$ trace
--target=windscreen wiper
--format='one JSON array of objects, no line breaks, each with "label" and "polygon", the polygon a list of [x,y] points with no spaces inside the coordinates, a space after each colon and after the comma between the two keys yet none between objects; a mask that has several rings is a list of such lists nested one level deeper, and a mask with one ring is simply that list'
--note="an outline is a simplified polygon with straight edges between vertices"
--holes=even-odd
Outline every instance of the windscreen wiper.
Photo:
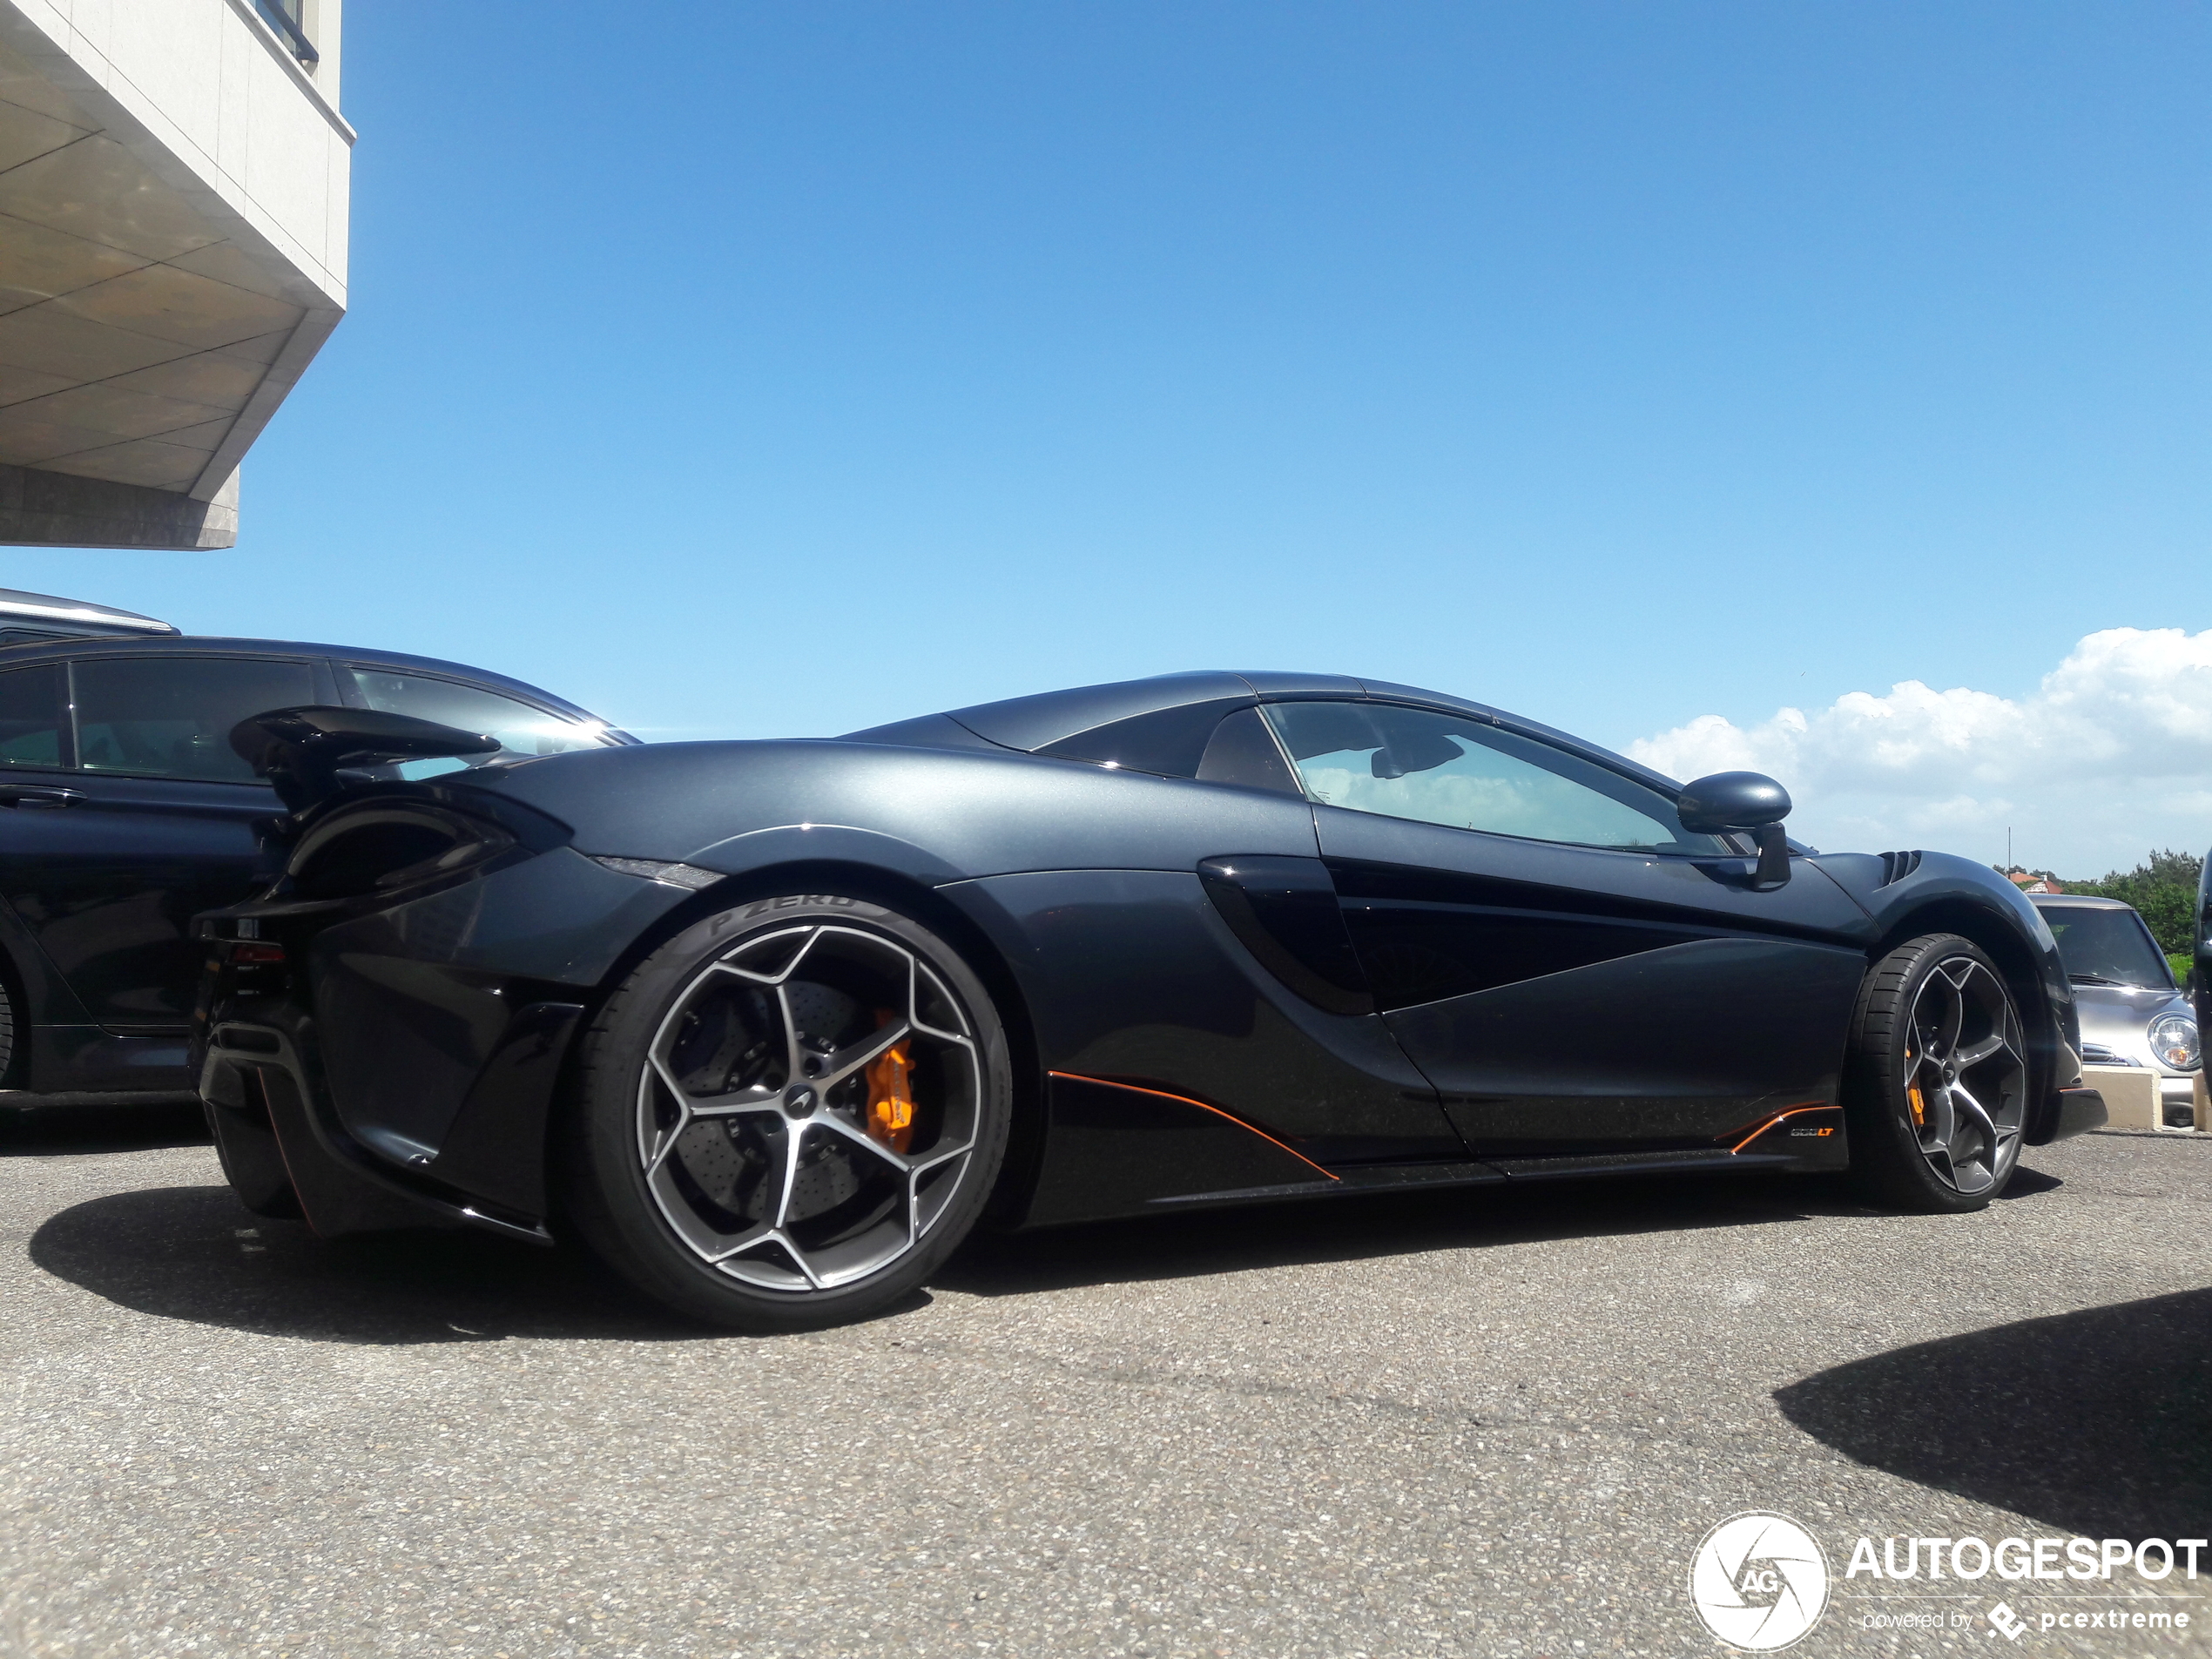
[{"label": "windscreen wiper", "polygon": [[2097,986],[2128,988],[2128,982],[2093,974],[2074,974],[2068,976],[2071,983]]}]

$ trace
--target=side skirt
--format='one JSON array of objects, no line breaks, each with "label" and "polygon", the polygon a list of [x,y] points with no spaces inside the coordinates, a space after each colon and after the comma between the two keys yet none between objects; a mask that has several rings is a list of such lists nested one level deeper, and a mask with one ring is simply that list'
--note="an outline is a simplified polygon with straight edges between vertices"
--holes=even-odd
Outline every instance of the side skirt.
[{"label": "side skirt", "polygon": [[1339,1180],[1182,1195],[1148,1201],[1149,1211],[1445,1189],[1521,1184],[1529,1181],[1753,1170],[1814,1173],[1804,1160],[1783,1152],[1673,1150],[1539,1158],[1500,1159],[1492,1163],[1458,1163],[1359,1166],[1340,1170]]},{"label": "side skirt", "polygon": [[1049,1116],[1042,1166],[1022,1225],[1036,1227],[1198,1209],[1565,1178],[1750,1170],[1811,1173],[1848,1167],[1842,1110],[1834,1104],[1811,1102],[1777,1109],[1733,1130],[1716,1144],[1678,1149],[1469,1160],[1322,1166],[1265,1131],[1201,1100],[1134,1082],[1049,1073]]}]

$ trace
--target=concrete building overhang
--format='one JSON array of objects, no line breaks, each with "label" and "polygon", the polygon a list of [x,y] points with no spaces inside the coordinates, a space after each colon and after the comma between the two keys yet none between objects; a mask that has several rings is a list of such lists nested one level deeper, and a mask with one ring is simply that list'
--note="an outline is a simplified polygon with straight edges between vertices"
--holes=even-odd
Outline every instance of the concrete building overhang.
[{"label": "concrete building overhang", "polygon": [[318,60],[310,67],[250,0],[0,0],[0,542],[215,548],[235,541],[238,463],[344,314],[351,129],[335,108],[337,0],[319,0]]}]

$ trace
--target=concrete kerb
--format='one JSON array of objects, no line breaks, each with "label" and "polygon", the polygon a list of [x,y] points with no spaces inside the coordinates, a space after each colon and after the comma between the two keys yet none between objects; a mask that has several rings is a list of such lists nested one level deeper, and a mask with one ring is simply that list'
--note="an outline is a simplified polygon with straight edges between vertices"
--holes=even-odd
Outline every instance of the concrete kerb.
[{"label": "concrete kerb", "polygon": [[2158,1075],[2146,1068],[2126,1066],[2086,1065],[2082,1069],[2083,1083],[2100,1090],[2107,1109],[2108,1129],[2153,1131],[2163,1126]]}]

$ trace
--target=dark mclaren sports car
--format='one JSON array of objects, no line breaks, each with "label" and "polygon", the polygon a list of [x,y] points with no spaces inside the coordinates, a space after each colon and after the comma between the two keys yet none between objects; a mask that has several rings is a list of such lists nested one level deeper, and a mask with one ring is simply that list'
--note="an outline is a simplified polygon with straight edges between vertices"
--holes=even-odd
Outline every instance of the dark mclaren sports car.
[{"label": "dark mclaren sports car", "polygon": [[785,1329],[860,1316],[907,1293],[981,1220],[1018,1228],[1216,1205],[1635,1170],[1851,1171],[1885,1204],[1928,1211],[1976,1210],[2003,1188],[2021,1150],[2103,1122],[2101,1100],[2079,1086],[2077,1015],[2050,932],[2013,886],[1983,866],[1933,853],[1818,854],[1784,838],[1781,786],[1748,772],[1681,784],[1503,711],[1411,688],[1322,675],[1199,672],[1027,697],[826,739],[612,747],[375,783],[358,769],[416,757],[490,755],[496,740],[378,711],[301,706],[253,717],[232,740],[284,799],[260,896],[199,919],[208,952],[194,1035],[201,1086],[226,1173],[249,1208],[333,1233],[430,1224],[580,1241],[651,1298],[736,1328]]}]

